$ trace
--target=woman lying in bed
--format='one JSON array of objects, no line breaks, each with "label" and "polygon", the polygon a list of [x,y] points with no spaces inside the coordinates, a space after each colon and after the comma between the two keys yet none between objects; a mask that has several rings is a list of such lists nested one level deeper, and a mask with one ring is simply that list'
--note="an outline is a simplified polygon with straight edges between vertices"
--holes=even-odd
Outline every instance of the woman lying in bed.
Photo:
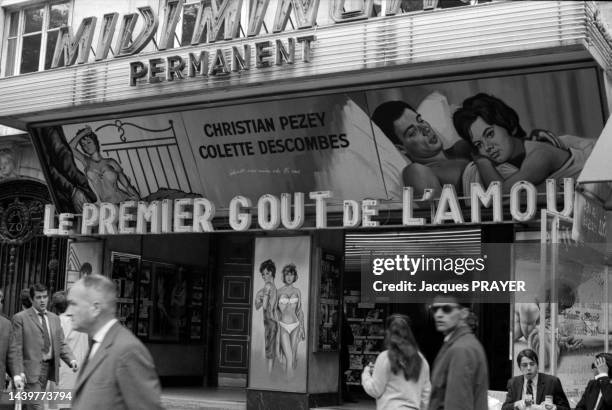
[{"label": "woman lying in bed", "polygon": [[526,133],[520,125],[517,113],[500,99],[481,93],[465,100],[462,106],[453,114],[453,123],[459,135],[473,146],[475,152],[473,157],[483,183],[486,187],[493,181],[502,181],[502,192],[508,193],[515,182],[526,181],[539,185],[549,178],[558,179],[577,176],[582,167],[582,161],[577,160],[575,152],[537,139],[557,140],[549,131],[533,131],[528,140]]}]

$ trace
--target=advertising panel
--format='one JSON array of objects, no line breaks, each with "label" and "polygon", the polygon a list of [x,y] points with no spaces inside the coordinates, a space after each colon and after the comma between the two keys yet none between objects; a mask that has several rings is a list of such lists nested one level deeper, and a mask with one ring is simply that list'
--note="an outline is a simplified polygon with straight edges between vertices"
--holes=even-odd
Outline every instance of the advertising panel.
[{"label": "advertising panel", "polygon": [[253,283],[253,319],[251,323],[251,337],[249,375],[249,389],[276,390],[291,392],[306,392],[307,362],[308,316],[310,301],[309,289],[310,277],[310,237],[306,236],[296,237],[257,238],[255,244]]},{"label": "advertising panel", "polygon": [[338,203],[345,199],[402,200],[402,186],[413,186],[415,198],[420,198],[426,188],[438,195],[443,185],[451,185],[459,195],[469,195],[471,182],[480,182],[485,188],[493,181],[500,181],[503,192],[508,193],[517,181],[526,181],[543,190],[547,177],[559,181],[579,174],[604,124],[601,100],[592,97],[599,94],[597,71],[593,68],[574,69],[440,82],[298,98],[291,98],[162,114],[110,118],[102,121],[86,121],[32,130],[59,212],[80,212],[84,203],[117,203],[129,200],[149,201],[203,196],[222,209],[238,194],[255,201],[262,195],[330,190]]}]

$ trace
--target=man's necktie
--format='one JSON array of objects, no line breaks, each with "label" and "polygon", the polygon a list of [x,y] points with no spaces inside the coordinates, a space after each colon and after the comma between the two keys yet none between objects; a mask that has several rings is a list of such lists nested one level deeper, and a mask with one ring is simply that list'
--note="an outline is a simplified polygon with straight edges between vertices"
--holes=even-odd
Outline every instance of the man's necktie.
[{"label": "man's necktie", "polygon": [[527,382],[527,387],[526,394],[528,394],[532,396],[532,400],[533,398],[533,382],[530,378]]},{"label": "man's necktie", "polygon": [[38,313],[42,320],[43,336],[43,345],[44,353],[45,353],[49,352],[50,346],[51,345],[50,340],[50,336],[48,330],[46,318],[45,314],[42,312]]},{"label": "man's necktie", "polygon": [[81,367],[81,369],[84,369],[87,364],[89,360],[89,356],[91,355],[92,349],[96,342],[93,338],[88,337],[88,349],[83,363]]}]

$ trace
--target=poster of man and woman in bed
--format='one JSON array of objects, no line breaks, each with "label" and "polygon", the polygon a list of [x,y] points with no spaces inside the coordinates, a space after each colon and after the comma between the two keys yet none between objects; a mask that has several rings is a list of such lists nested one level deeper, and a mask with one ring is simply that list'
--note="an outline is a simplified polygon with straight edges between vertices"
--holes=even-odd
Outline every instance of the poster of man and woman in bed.
[{"label": "poster of man and woman in bed", "polygon": [[535,72],[397,85],[353,91],[212,107],[146,115],[106,118],[32,129],[34,137],[60,212],[79,212],[84,203],[120,202],[128,200],[146,201],[201,196],[208,198],[219,207],[227,207],[230,199],[239,194],[256,201],[260,195],[331,190],[336,198],[360,200],[366,198],[401,200],[402,186],[412,186],[418,198],[426,188],[438,193],[445,184],[453,185],[458,195],[469,195],[470,183],[479,182],[486,186],[492,181],[501,181],[504,194],[516,181],[527,181],[542,189],[546,178],[562,180],[579,174],[604,126],[606,115],[596,68],[585,67],[564,70]]}]

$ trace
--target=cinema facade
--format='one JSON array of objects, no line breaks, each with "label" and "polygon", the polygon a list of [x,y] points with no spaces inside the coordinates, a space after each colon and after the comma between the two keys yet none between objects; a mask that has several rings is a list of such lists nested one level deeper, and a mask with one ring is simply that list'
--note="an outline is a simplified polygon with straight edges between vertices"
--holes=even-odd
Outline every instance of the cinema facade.
[{"label": "cinema facade", "polygon": [[[29,131],[53,199],[42,219],[48,237],[68,240],[63,281],[68,287],[85,272],[103,273],[116,282],[119,292],[118,317],[150,348],[164,386],[245,387],[247,408],[310,407],[337,403],[343,371],[352,390],[358,391],[360,369],[382,349],[383,319],[390,312],[409,313],[425,356],[432,362],[441,341],[421,300],[367,300],[362,291],[362,261],[377,255],[479,255],[488,243],[508,244],[487,265],[508,279],[546,271],[575,289],[570,306],[552,303],[549,318],[541,309],[540,329],[522,335],[518,307],[510,302],[475,305],[479,335],[488,354],[491,390],[504,390],[507,378],[517,371],[511,359],[517,349],[530,344],[546,357],[547,371],[559,374],[570,397],[577,400],[591,370],[580,366],[586,356],[607,346],[607,310],[593,300],[608,301],[606,268],[597,257],[581,258],[566,249],[577,242],[606,242],[604,192],[601,186],[575,187],[573,183],[604,128],[610,110],[608,73],[612,66],[612,43],[595,2],[422,2],[380,1],[226,1],[220,2],[146,1],[118,5],[89,1],[29,2],[1,1],[4,25],[0,87],[0,123]],[[521,165],[502,164],[496,169],[503,180],[488,186],[473,161],[449,166],[453,181],[405,189],[409,169],[429,167],[411,161],[371,119],[378,106],[395,99],[412,105],[435,130],[445,150],[462,141],[453,123],[453,113],[465,100],[482,92],[514,108],[527,137],[553,146],[565,155],[562,165],[545,174],[508,184]],[[356,341],[349,348],[349,370],[340,366],[341,322],[350,327]],[[269,321],[271,311],[287,313],[295,321]],[[590,340],[588,347],[571,349],[571,336]],[[562,237],[565,251],[546,242],[559,243]],[[295,271],[293,283],[283,281]]]}]

